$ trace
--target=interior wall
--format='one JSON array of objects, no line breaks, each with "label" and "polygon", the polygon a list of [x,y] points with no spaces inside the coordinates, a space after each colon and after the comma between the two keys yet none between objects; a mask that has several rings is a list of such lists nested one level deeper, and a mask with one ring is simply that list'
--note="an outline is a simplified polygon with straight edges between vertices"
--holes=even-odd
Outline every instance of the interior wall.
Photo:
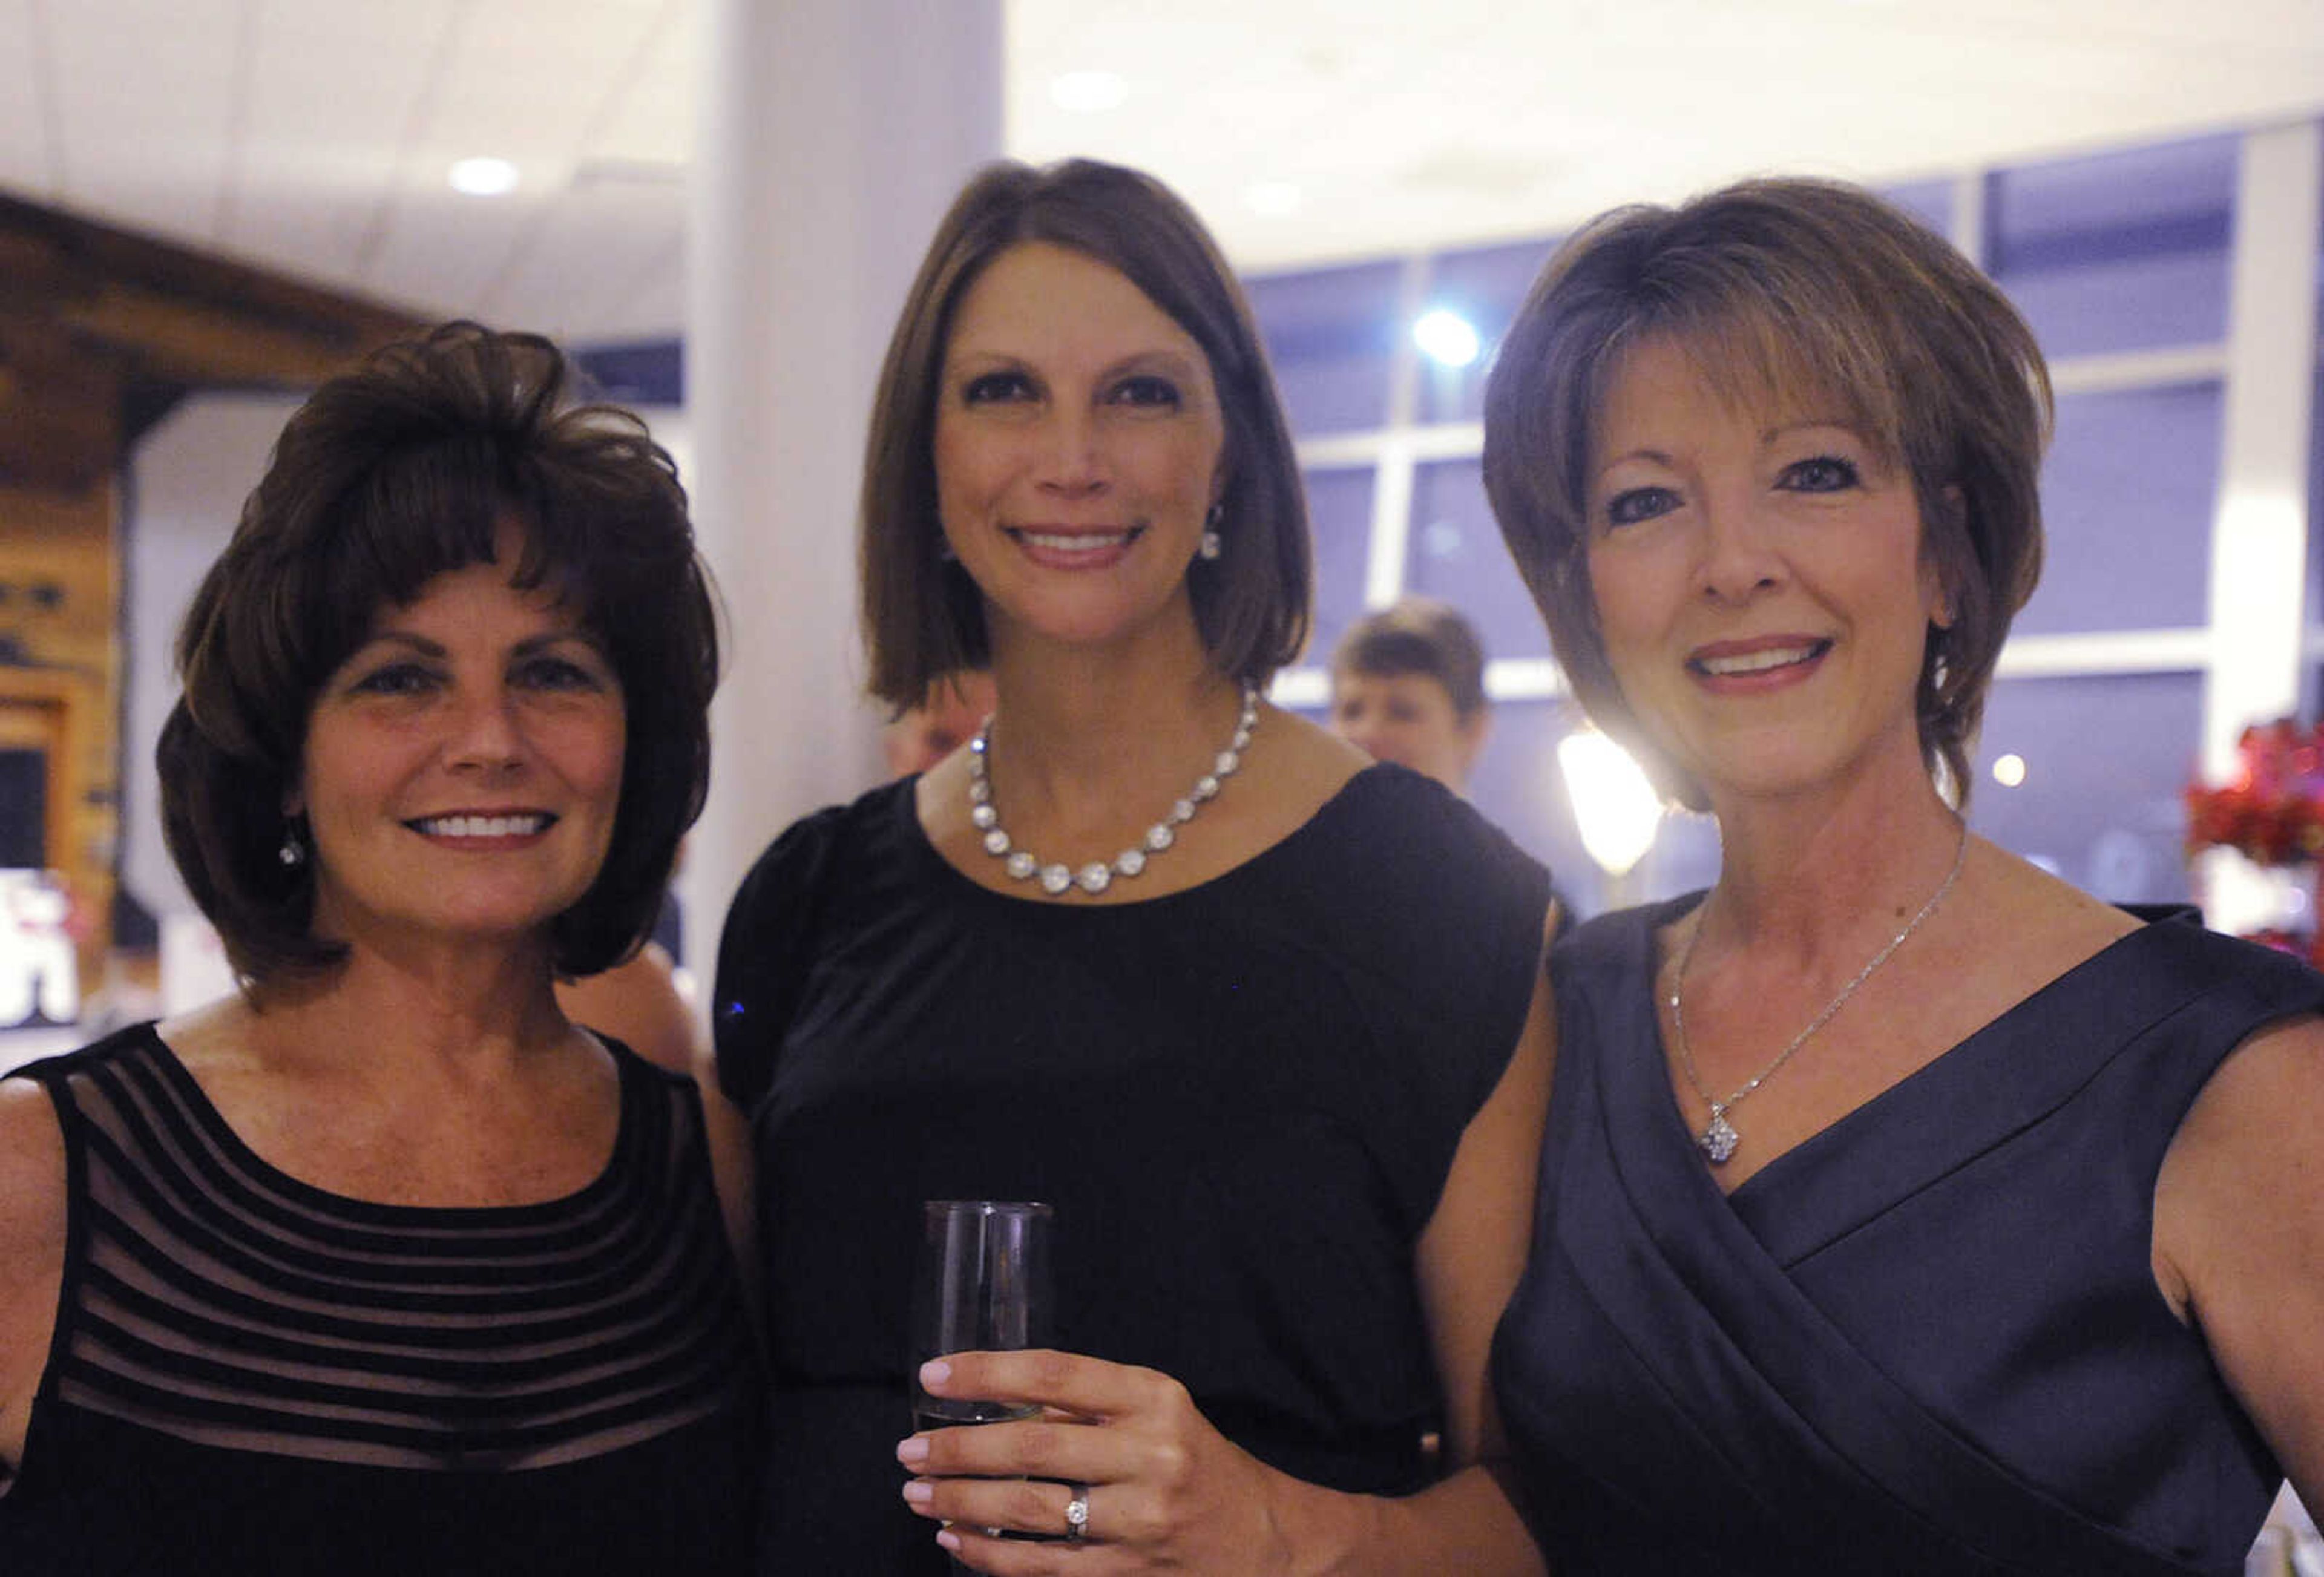
[{"label": "interior wall", "polygon": [[146,435],[131,459],[124,531],[126,567],[122,663],[124,678],[121,761],[122,881],[126,890],[160,918],[194,910],[162,845],[153,752],[160,729],[178,692],[171,658],[179,623],[202,575],[230,538],[244,499],[262,471],[275,435],[298,401],[288,395],[208,394],[188,397]]}]

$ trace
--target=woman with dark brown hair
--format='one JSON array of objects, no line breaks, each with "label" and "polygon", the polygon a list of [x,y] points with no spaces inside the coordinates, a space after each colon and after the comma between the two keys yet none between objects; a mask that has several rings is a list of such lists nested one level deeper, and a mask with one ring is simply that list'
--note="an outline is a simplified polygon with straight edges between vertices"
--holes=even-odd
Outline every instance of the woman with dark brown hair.
[{"label": "woman with dark brown hair", "polygon": [[629,954],[651,927],[678,839],[702,805],[717,654],[712,604],[670,461],[626,412],[567,405],[565,361],[549,341],[454,324],[323,385],[290,420],[231,542],[196,592],[178,647],[185,689],[161,733],[160,775],[169,848],[242,981],[239,995],[23,1070],[0,1086],[0,1562],[6,1572],[720,1572],[746,1567],[761,1383],[736,1257],[742,1167],[735,1130],[713,1130],[694,1085],[567,1021],[552,986]]},{"label": "woman with dark brown hair", "polygon": [[[715,999],[720,1076],[755,1127],[777,1393],[765,1569],[890,1574],[945,1569],[945,1548],[987,1572],[1287,1569],[1294,1559],[1355,1570],[1530,1570],[1531,1545],[1486,1464],[1499,1450],[1482,1370],[1490,1325],[1519,1268],[1548,1051],[1539,954],[1550,901],[1545,874],[1436,783],[1363,755],[1263,698],[1306,632],[1308,547],[1297,470],[1259,341],[1238,289],[1199,222],[1171,193],[1136,171],[1077,161],[1043,170],[998,165],[970,182],[938,230],[889,350],[865,463],[862,567],[873,693],[903,707],[945,674],[989,666],[998,702],[973,741],[932,769],[792,827],[749,877],[727,924]],[[955,1354],[919,1376],[933,1394],[1047,1408],[1031,1421],[910,1433],[906,1317],[923,1200],[1029,1198],[1055,1207],[1058,1352]],[[1422,1444],[1441,1428],[1448,1478]]]},{"label": "woman with dark brown hair", "polygon": [[1495,1377],[1533,1523],[1560,1573],[2236,1573],[2286,1470],[2310,1498],[2324,1490],[2324,1205],[2302,1125],[2324,1066],[2324,979],[2281,954],[2103,904],[1969,833],[1960,812],[1987,681],[2042,559],[2037,468],[2050,419],[2050,387],[2034,337],[2000,292],[1940,238],[1858,189],[1772,180],[1600,218],[1553,258],[1502,345],[1487,394],[1485,476],[1495,508],[1577,695],[1674,798],[1718,816],[1722,869],[1710,891],[1590,921],[1554,954],[1560,1042],[1531,1263],[1496,1340]]}]

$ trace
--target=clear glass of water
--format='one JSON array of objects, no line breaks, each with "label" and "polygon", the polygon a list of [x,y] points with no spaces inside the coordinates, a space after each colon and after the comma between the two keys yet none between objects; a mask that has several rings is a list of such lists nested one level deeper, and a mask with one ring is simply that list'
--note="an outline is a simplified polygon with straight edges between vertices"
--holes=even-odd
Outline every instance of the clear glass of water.
[{"label": "clear glass of water", "polygon": [[[918,1386],[918,1369],[929,1359],[968,1351],[1011,1351],[1052,1344],[1051,1232],[1053,1211],[1046,1203],[939,1199],[924,1203],[924,1231],[915,1269],[912,1318],[914,1431],[1004,1422],[1038,1415],[1038,1406],[985,1400],[931,1397]],[[969,1570],[955,1560],[947,1563],[955,1572]]]},{"label": "clear glass of water", "polygon": [[1052,1207],[1041,1203],[981,1200],[936,1200],[925,1203],[923,1233],[915,1275],[912,1317],[914,1419],[916,1429],[991,1423],[1028,1416],[1038,1408],[980,1400],[930,1397],[918,1386],[918,1367],[929,1359],[967,1351],[1010,1351],[1047,1346],[1052,1342]]}]

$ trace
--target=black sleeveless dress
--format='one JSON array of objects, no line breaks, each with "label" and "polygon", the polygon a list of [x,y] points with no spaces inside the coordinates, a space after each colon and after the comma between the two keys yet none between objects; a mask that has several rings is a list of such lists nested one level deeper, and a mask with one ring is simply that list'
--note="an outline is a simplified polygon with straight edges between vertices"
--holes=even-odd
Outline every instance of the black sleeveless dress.
[{"label": "black sleeveless dress", "polygon": [[776,1396],[764,1544],[768,1569],[883,1577],[945,1571],[933,1526],[905,1509],[894,1446],[913,1427],[906,1388],[910,1271],[926,1198],[1034,1198],[1055,1206],[1058,1345],[1174,1375],[1227,1437],[1291,1475],[1344,1489],[1400,1494],[1428,1481],[1421,1439],[1441,1406],[1412,1260],[1464,1130],[1508,1065],[1540,973],[1547,873],[1443,787],[1398,767],[1364,770],[1297,832],[1210,883],[1134,904],[1081,907],[988,891],[945,862],[922,835],[909,780],[804,820],[776,843],[744,885],[729,918],[717,976],[721,1080],[754,1120]]},{"label": "black sleeveless dress", "polygon": [[692,1085],[617,1047],[622,1106],[614,1155],[597,1179],[566,1199],[514,1208],[422,1209],[346,1200],[286,1176],[243,1145],[151,1026],[138,1026],[78,1052],[18,1070],[51,1093],[67,1142],[69,1237],[57,1330],[18,1473],[0,1495],[0,1572],[10,1577],[211,1572],[346,1577],[365,1573],[730,1573],[744,1570],[761,1431],[759,1367],[710,1176],[699,1100]]},{"label": "black sleeveless dress", "polygon": [[1493,1375],[1531,1517],[1560,1577],[1618,1572],[1964,1574],[2236,1574],[2282,1476],[2194,1333],[2174,1318],[2152,1274],[2153,1191],[2164,1154],[2188,1108],[2225,1056],[2260,1027],[2324,1006],[2324,979],[2293,959],[2205,931],[2185,916],[2150,923],[2088,960],[1939,1058],[1720,1196],[1670,1093],[1653,998],[1653,936],[1693,900],[1608,916],[1580,929],[1554,956],[1562,1035],[1532,1261],[1498,1333]]}]

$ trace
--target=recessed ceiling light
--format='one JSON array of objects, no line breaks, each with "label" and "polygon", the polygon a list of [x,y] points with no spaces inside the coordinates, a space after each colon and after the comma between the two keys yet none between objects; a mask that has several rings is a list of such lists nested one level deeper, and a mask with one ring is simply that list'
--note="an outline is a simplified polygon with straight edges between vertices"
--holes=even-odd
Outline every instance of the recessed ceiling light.
[{"label": "recessed ceiling light", "polygon": [[1482,347],[1480,337],[1473,326],[1457,313],[1441,308],[1427,311],[1416,320],[1412,328],[1413,338],[1423,352],[1438,364],[1450,367],[1463,367],[1476,362]]},{"label": "recessed ceiling light", "polygon": [[1255,213],[1269,216],[1287,215],[1298,209],[1303,202],[1303,194],[1299,187],[1289,181],[1264,180],[1249,183],[1243,189],[1242,197],[1245,206]]},{"label": "recessed ceiling light", "polygon": [[1050,86],[1051,99],[1059,108],[1074,113],[1098,113],[1119,107],[1129,96],[1129,85],[1123,78],[1114,72],[1103,70],[1076,70],[1064,73],[1054,78]]},{"label": "recessed ceiling light", "polygon": [[1992,762],[1990,770],[1994,780],[2001,786],[2012,788],[2020,786],[2024,782],[2027,773],[2026,762],[2020,755],[2012,752],[2002,754]]},{"label": "recessed ceiling light", "polygon": [[491,157],[470,157],[455,161],[447,172],[448,182],[455,189],[469,195],[483,196],[503,195],[513,189],[519,182],[518,166],[504,159]]}]

